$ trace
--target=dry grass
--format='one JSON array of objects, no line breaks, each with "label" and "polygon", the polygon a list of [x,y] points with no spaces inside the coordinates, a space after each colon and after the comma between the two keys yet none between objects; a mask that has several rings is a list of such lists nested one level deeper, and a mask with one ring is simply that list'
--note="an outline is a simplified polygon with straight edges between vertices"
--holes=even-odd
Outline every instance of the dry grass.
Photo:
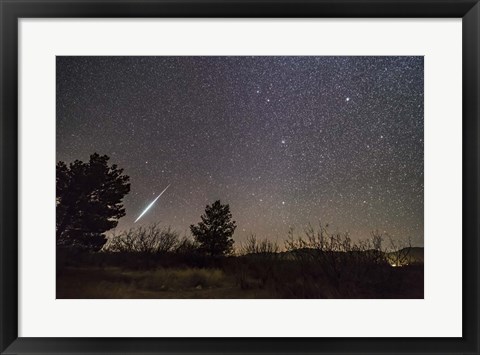
[{"label": "dry grass", "polygon": [[163,268],[147,271],[126,271],[119,268],[90,268],[66,268],[57,278],[57,298],[96,298],[100,299],[107,298],[255,298],[259,296],[255,292],[243,293],[235,284],[234,280],[226,275],[221,269],[201,269],[193,268],[185,269]]}]

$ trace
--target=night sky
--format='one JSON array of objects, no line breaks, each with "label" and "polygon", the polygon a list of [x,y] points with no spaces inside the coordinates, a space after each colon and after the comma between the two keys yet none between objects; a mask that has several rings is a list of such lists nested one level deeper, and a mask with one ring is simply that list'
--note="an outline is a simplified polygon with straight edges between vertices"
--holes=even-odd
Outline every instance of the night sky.
[{"label": "night sky", "polygon": [[[218,199],[229,205],[238,226],[233,238],[239,243],[251,233],[282,242],[291,226],[300,233],[307,224],[329,223],[332,231],[350,232],[352,238],[368,238],[372,230],[384,231],[396,238],[412,238],[414,245],[423,246],[424,226],[423,200],[424,126],[424,57],[57,57],[57,100],[56,115],[57,159],[68,163],[76,159],[87,161],[91,153],[106,154],[131,177],[131,190],[124,200],[127,213],[120,221],[116,231],[157,222],[177,229],[182,235],[189,232],[189,225],[199,221],[206,205]],[[137,223],[133,223],[143,210],[169,183],[169,188],[157,202]]]}]

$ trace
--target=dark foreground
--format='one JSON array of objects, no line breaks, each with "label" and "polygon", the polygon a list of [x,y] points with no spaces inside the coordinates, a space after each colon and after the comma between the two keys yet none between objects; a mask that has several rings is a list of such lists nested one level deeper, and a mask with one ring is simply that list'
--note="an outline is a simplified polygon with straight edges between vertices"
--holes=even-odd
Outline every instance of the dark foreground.
[{"label": "dark foreground", "polygon": [[259,299],[284,298],[345,298],[349,299],[416,298],[424,298],[424,265],[419,263],[396,267],[365,254],[344,253],[314,254],[303,252],[295,254],[270,253],[213,259],[196,256],[181,257],[169,255],[145,255],[122,253],[104,253],[77,255],[61,253],[57,254],[57,298],[87,299],[148,298],[152,299],[173,298],[181,299],[196,298],[217,298],[236,299],[255,298]]}]

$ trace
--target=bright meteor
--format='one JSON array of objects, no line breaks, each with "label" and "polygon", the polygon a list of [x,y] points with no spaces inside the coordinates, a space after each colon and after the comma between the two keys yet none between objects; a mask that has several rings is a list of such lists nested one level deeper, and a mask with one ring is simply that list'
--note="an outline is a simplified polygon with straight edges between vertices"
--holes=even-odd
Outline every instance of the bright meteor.
[{"label": "bright meteor", "polygon": [[152,201],[138,217],[134,222],[135,223],[149,210],[162,195],[165,191],[169,188],[170,184]]}]

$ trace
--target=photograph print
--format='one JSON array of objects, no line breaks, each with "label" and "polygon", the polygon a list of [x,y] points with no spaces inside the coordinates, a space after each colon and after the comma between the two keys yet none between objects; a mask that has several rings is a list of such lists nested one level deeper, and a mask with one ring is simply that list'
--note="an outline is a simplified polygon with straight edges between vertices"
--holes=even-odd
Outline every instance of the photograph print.
[{"label": "photograph print", "polygon": [[56,56],[56,299],[424,299],[424,57],[418,56]]}]

